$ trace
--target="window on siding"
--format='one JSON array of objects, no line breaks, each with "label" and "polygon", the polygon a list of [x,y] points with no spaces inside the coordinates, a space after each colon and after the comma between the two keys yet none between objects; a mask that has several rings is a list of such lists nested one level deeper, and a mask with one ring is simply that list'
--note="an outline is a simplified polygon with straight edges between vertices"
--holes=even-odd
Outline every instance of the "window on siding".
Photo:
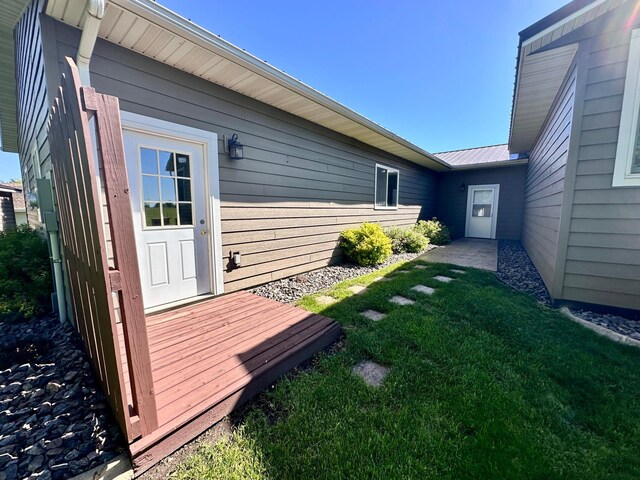
[{"label": "window on siding", "polygon": [[640,54],[640,29],[632,30],[626,77],[617,148],[613,179],[613,186],[640,186]]},{"label": "window on siding", "polygon": [[375,208],[397,208],[398,202],[399,178],[399,171],[382,165],[376,165],[375,180]]}]

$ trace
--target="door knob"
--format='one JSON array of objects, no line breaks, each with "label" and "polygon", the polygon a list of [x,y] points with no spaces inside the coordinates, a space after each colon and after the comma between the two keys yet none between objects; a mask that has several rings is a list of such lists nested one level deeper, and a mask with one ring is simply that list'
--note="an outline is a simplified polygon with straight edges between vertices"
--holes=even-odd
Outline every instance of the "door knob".
[{"label": "door knob", "polygon": [[207,230],[205,229],[201,229],[200,231],[200,235],[204,235],[203,236],[207,234]]}]

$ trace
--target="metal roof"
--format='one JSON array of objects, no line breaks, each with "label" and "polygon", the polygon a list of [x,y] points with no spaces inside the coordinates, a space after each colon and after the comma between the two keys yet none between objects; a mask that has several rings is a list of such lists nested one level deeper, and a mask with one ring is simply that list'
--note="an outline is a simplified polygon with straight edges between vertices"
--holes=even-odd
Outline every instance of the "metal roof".
[{"label": "metal roof", "polygon": [[436,156],[454,167],[454,169],[465,168],[478,168],[492,166],[505,166],[509,165],[526,163],[527,156],[518,154],[511,155],[507,144],[494,145],[435,153]]}]

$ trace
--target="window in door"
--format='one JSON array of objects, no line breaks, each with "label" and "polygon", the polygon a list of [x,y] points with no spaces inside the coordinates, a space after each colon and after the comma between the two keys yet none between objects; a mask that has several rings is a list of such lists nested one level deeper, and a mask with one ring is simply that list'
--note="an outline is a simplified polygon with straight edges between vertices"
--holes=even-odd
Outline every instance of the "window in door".
[{"label": "window in door", "polygon": [[491,217],[492,210],[493,196],[493,190],[475,190],[473,194],[472,217]]},{"label": "window in door", "polygon": [[145,147],[140,147],[140,156],[142,180],[142,190],[144,210],[144,224],[145,228],[164,227],[193,226],[193,214],[192,191],[189,155]]},{"label": "window in door", "polygon": [[375,208],[382,209],[397,209],[398,202],[399,182],[399,171],[382,165],[376,165],[375,182]]}]

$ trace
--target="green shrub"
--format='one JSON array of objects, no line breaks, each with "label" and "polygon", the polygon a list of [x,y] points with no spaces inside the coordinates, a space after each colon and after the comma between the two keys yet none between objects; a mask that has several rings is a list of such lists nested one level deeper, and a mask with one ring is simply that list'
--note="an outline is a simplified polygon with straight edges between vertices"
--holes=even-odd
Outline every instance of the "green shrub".
[{"label": "green shrub", "polygon": [[385,230],[386,235],[391,239],[393,253],[417,253],[422,251],[429,245],[429,239],[413,227],[405,228],[394,226]]},{"label": "green shrub", "polygon": [[434,217],[430,220],[426,221],[422,220],[418,221],[415,227],[416,230],[429,239],[431,244],[438,245],[443,245],[448,243],[451,241],[449,229]]},{"label": "green shrub", "polygon": [[368,266],[372,266],[381,263],[389,257],[392,253],[392,249],[391,240],[384,233],[380,225],[366,222],[359,227],[341,232],[341,240],[340,244],[344,252],[350,260],[359,265]]},{"label": "green shrub", "polygon": [[0,232],[0,319],[16,319],[20,317],[31,317],[45,313],[50,307],[50,295],[52,290],[50,265],[48,248],[45,239],[37,232],[27,226],[21,226],[16,229],[5,232]]}]

